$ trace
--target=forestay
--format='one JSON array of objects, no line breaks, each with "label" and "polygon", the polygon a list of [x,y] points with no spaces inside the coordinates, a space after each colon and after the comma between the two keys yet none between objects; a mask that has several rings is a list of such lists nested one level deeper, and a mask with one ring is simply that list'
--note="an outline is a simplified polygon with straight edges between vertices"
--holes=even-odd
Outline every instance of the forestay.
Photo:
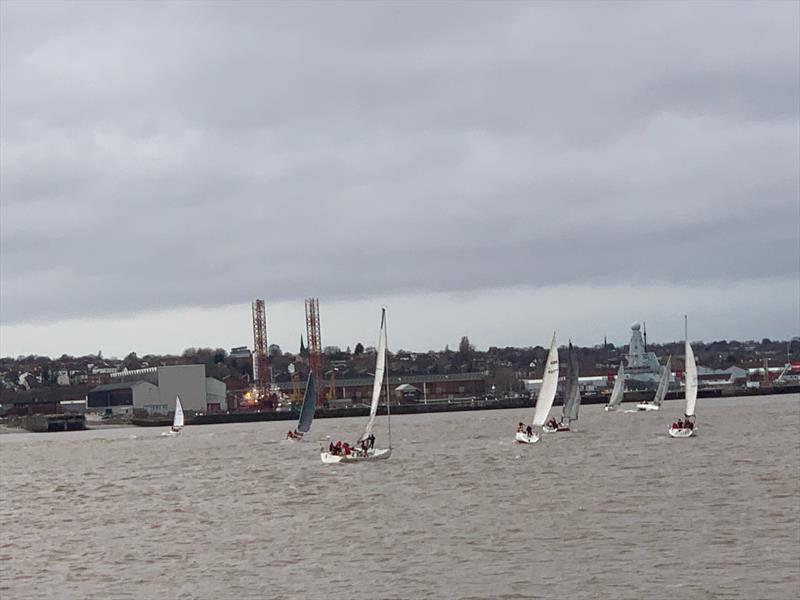
[{"label": "forestay", "polygon": [[687,339],[685,343],[685,384],[686,406],[685,416],[695,416],[695,407],[698,389],[698,377],[696,363],[693,351]]},{"label": "forestay", "polygon": [[296,431],[301,434],[307,433],[310,429],[314,417],[316,405],[316,388],[313,373],[310,373],[307,382],[303,401]]},{"label": "forestay", "polygon": [[377,351],[375,374],[373,385],[372,398],[369,420],[360,439],[362,440],[366,438],[371,434],[374,423],[376,417],[385,370],[386,337],[385,322],[385,307],[382,312]]},{"label": "forestay", "polygon": [[534,414],[533,425],[540,427],[544,424],[548,416],[554,400],[558,382],[559,370],[559,364],[558,351],[556,345],[556,337],[554,332],[551,343],[550,349],[548,355],[542,382],[537,400]]}]

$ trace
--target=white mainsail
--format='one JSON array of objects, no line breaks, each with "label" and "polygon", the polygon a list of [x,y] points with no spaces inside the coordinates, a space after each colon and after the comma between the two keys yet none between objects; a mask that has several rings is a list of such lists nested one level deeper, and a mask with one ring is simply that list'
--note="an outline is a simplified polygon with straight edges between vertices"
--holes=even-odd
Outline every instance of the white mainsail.
[{"label": "white mainsail", "polygon": [[685,344],[685,389],[686,405],[685,416],[690,417],[695,416],[695,407],[698,389],[698,377],[696,363],[693,351],[687,337]]},{"label": "white mainsail", "polygon": [[656,406],[661,406],[668,390],[669,384],[669,380],[671,373],[671,356],[669,356],[667,361],[663,368],[657,389],[653,401]]},{"label": "white mainsail", "polygon": [[[386,348],[385,308],[382,308],[382,313],[377,350],[375,376],[373,386],[370,414],[369,420],[360,439],[363,440],[371,434],[376,416],[385,372]],[[387,405],[389,399],[387,395]]]},{"label": "white mainsail", "polygon": [[536,404],[533,421],[533,425],[540,427],[544,424],[548,416],[554,400],[558,383],[559,364],[558,351],[556,345],[556,335],[554,331],[552,339],[541,386]]},{"label": "white mainsail", "polygon": [[624,366],[621,361],[620,364],[610,399],[608,405],[613,407],[618,406],[622,402],[624,394]]},{"label": "white mainsail", "polygon": [[174,429],[181,429],[184,425],[184,414],[181,403],[180,398],[176,395],[176,402],[174,415],[173,426]]}]

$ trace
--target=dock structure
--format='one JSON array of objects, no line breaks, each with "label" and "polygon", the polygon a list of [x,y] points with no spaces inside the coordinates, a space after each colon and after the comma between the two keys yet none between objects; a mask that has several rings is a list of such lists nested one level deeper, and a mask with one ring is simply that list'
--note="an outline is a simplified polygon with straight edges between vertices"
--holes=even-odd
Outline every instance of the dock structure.
[{"label": "dock structure", "polygon": [[23,428],[33,432],[50,432],[63,431],[86,430],[86,424],[85,416],[82,414],[68,414],[54,414],[46,415],[38,414],[25,416],[22,425]]}]

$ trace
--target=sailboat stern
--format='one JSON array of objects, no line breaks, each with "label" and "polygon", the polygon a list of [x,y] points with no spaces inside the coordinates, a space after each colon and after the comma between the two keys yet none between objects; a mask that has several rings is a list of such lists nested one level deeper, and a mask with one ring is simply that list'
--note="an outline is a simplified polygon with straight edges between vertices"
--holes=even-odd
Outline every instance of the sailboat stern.
[{"label": "sailboat stern", "polygon": [[328,452],[323,451],[321,454],[321,459],[323,463],[330,464],[340,463],[345,459],[345,455],[335,455]]},{"label": "sailboat stern", "polygon": [[692,428],[674,428],[670,427],[668,431],[669,435],[673,438],[688,438],[696,435],[696,429]]},{"label": "sailboat stern", "polygon": [[516,433],[516,437],[515,438],[518,443],[529,444],[533,444],[538,442],[540,437],[535,431],[530,436],[525,432],[521,431]]}]

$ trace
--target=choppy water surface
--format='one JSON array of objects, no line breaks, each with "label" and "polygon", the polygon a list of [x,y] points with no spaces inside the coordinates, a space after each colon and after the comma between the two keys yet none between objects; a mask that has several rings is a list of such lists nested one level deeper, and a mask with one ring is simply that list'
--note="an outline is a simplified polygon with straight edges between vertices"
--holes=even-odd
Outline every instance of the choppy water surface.
[{"label": "choppy water surface", "polygon": [[[668,401],[660,413],[605,414],[599,406],[583,407],[578,433],[548,435],[540,445],[522,447],[512,442],[516,422],[530,417],[531,411],[515,410],[393,417],[394,454],[390,461],[340,466],[320,463],[318,442],[282,443],[288,422],[188,427],[180,438],[162,438],[159,430],[134,428],[58,434],[12,434],[0,436],[0,596],[4,598],[328,598],[332,599],[375,598],[794,598],[800,588],[800,397],[775,396],[759,399],[699,400],[699,437],[672,441],[665,433],[670,420],[681,414],[682,403]],[[355,438],[364,419],[316,420],[310,438]]]}]

